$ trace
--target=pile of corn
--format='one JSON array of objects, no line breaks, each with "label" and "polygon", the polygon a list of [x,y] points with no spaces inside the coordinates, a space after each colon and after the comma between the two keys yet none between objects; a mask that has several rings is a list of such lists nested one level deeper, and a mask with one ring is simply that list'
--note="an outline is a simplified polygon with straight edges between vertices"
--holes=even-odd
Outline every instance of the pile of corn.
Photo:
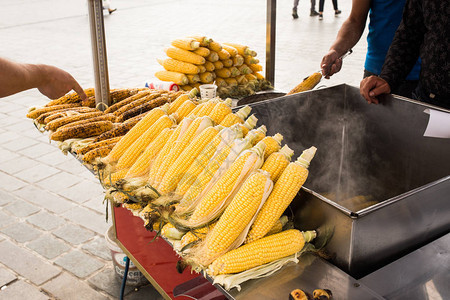
[{"label": "pile of corn", "polygon": [[[103,186],[109,186],[105,196],[117,204],[122,204],[144,220],[148,229],[161,230],[161,234],[173,242],[174,248],[195,271],[205,270],[212,275],[238,273],[296,254],[304,248],[305,244],[315,237],[315,232],[301,232],[295,229],[285,230],[286,218],[283,214],[307,178],[309,165],[316,151],[315,147],[308,148],[294,161],[290,162],[294,152],[286,145],[281,145],[283,137],[279,133],[267,137],[265,125],[253,129],[257,120],[254,115],[249,116],[251,108],[247,106],[235,113],[231,112],[230,101],[217,98],[196,105],[186,96],[181,96],[170,105],[167,112],[160,109],[154,109],[142,119],[118,142],[107,156],[101,159]],[[182,108],[188,105],[192,108],[188,113],[182,113]]]},{"label": "pile of corn", "polygon": [[169,58],[162,59],[158,59],[164,70],[156,72],[155,75],[159,80],[173,82],[177,83],[183,89],[188,91],[202,84],[208,84],[215,83],[218,87],[218,93],[221,98],[232,97],[236,98],[250,95],[258,91],[272,88],[261,73],[262,67],[256,57],[257,53],[246,46],[234,43],[220,43],[204,36],[195,36],[173,40],[171,46],[164,51]]},{"label": "pile of corn", "polygon": [[42,131],[48,131],[50,139],[58,142],[59,146],[65,153],[71,151],[88,164],[93,162],[100,157],[106,156],[117,142],[148,113],[154,108],[168,109],[168,105],[181,95],[187,94],[182,91],[176,92],[143,88],[134,88],[114,89],[110,91],[112,105],[103,112],[96,108],[94,88],[84,90],[89,99],[82,101],[76,93],[68,94],[58,99],[50,101],[43,107],[30,109],[27,115],[28,118],[32,118],[36,127]]}]

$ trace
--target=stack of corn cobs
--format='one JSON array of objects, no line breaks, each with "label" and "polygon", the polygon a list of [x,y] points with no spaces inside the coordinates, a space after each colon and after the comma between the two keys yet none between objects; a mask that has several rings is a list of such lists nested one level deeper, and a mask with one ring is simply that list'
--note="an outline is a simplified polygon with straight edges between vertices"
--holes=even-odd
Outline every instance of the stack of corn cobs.
[{"label": "stack of corn cobs", "polygon": [[204,36],[195,36],[173,40],[170,48],[164,49],[168,58],[157,60],[165,70],[156,72],[155,75],[159,80],[174,82],[181,86],[183,90],[189,91],[194,87],[198,88],[200,84],[206,84],[215,83],[218,87],[218,95],[223,98],[228,97],[236,98],[251,95],[258,91],[272,88],[270,84],[261,73],[263,66],[259,64],[259,60],[255,57],[257,53],[247,46],[234,43],[220,43]]},{"label": "stack of corn cobs", "polygon": [[[302,232],[295,229],[287,229],[287,217],[282,215],[307,179],[309,165],[316,151],[315,147],[307,148],[298,158],[290,160],[295,153],[286,145],[281,148],[282,134],[267,136],[264,124],[256,129],[257,117],[251,114],[251,108],[246,106],[233,113],[231,109],[231,99],[223,100],[219,98],[198,101],[194,92],[171,92],[148,89],[128,89],[119,91],[128,95],[117,97],[119,90],[111,91],[111,96],[115,95],[116,103],[97,116],[95,109],[85,106],[72,94],[43,108],[33,110],[27,115],[52,132],[50,138],[69,145],[68,149],[95,168],[106,191],[106,198],[117,204],[121,204],[145,220],[147,229],[157,231],[172,242],[177,253],[196,271],[204,271],[217,278],[221,274],[242,274],[260,268],[258,277],[270,271],[273,263],[298,253],[317,235],[314,231]],[[156,105],[145,112],[134,110],[143,105]],[[107,121],[96,118],[110,116]],[[58,126],[50,124],[59,120]],[[247,274],[245,278],[253,278]]]}]

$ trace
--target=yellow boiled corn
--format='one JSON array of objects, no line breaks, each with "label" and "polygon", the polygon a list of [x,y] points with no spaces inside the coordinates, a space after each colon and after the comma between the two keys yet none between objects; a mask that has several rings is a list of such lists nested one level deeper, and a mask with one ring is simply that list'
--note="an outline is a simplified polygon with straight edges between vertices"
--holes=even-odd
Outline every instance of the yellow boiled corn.
[{"label": "yellow boiled corn", "polygon": [[276,183],[278,179],[284,170],[288,165],[294,152],[285,144],[282,149],[278,152],[272,153],[265,161],[261,169],[268,172],[271,176],[272,182]]},{"label": "yellow boiled corn", "polygon": [[266,149],[264,155],[264,159],[266,160],[271,154],[280,150],[281,146],[281,141],[283,140],[283,136],[279,133],[278,133],[273,136],[267,136],[262,139],[262,140],[266,145]]},{"label": "yellow boiled corn", "polygon": [[303,152],[296,162],[290,163],[283,172],[278,180],[275,184],[272,193],[264,204],[257,216],[247,236],[246,243],[250,243],[266,235],[269,230],[280,217],[297,194],[303,184],[306,180],[308,175],[308,167],[316,151],[316,147],[311,147]]},{"label": "yellow boiled corn", "polygon": [[183,49],[188,50],[195,50],[199,48],[200,46],[200,42],[193,38],[178,38],[180,39],[173,40],[171,43],[172,46]]},{"label": "yellow boiled corn", "polygon": [[166,81],[173,82],[179,85],[185,85],[189,83],[189,81],[186,75],[182,73],[164,70],[165,71],[158,71],[155,73],[155,77],[162,81]]},{"label": "yellow boiled corn", "polygon": [[201,65],[205,63],[205,58],[199,55],[187,50],[175,47],[170,47],[166,49],[165,48],[166,55],[171,58],[182,61],[198,65]]},{"label": "yellow boiled corn", "polygon": [[197,74],[201,71],[200,70],[196,65],[189,63],[169,58],[165,59],[157,59],[158,63],[162,66],[163,66],[165,70],[170,71],[177,72],[185,74]]},{"label": "yellow boiled corn", "polygon": [[186,100],[186,101],[182,103],[180,107],[176,110],[175,116],[177,123],[179,123],[194,110],[197,106],[194,102],[190,100]]},{"label": "yellow boiled corn", "polygon": [[177,97],[174,101],[170,103],[169,107],[168,112],[169,115],[177,111],[177,110],[185,101],[189,100],[189,96],[188,94],[184,94],[182,95]]},{"label": "yellow boiled corn", "polygon": [[227,115],[232,112],[231,110],[232,100],[229,98],[222,101],[220,101],[214,105],[214,106],[210,113],[206,114],[217,124],[221,124],[220,123],[226,115]]},{"label": "yellow boiled corn", "polygon": [[229,127],[235,124],[239,123],[243,124],[244,123],[244,119],[249,115],[251,111],[251,107],[247,105],[240,109],[235,113],[230,113],[224,117],[224,118],[219,124],[226,127]]}]

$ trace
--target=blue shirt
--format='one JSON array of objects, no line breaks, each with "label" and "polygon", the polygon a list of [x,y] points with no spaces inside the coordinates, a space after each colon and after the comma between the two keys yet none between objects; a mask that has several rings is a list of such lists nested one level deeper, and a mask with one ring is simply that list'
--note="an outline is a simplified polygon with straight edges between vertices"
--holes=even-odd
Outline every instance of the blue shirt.
[{"label": "blue shirt", "polygon": [[[405,4],[405,0],[372,0],[369,15],[370,20],[368,28],[370,29],[367,37],[368,45],[368,50],[366,56],[365,69],[371,72],[379,75],[381,71],[387,52],[402,18],[403,8]],[[420,57],[407,77],[406,80],[418,80],[420,71]]]}]

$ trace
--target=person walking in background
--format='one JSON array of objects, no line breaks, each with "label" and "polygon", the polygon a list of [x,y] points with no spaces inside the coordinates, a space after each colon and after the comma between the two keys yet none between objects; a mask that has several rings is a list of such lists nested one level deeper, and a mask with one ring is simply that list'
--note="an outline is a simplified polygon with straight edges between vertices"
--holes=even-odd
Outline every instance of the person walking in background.
[{"label": "person walking in background", "polygon": [[[324,4],[325,0],[319,0],[319,20],[322,20],[323,18],[323,14]],[[332,0],[333,6],[335,12],[335,16],[339,15],[342,12],[338,8],[337,0]]]},{"label": "person walking in background", "polygon": [[[381,71],[388,50],[398,26],[402,18],[402,14],[405,4],[405,0],[353,0],[352,7],[349,17],[345,20],[327,54],[325,54],[321,62],[322,73],[327,79],[334,74],[340,71],[342,64],[340,57],[357,44],[365,29],[367,18],[369,18],[367,41],[368,44],[364,67],[364,78],[373,75],[379,75]],[[412,92],[417,85],[420,71],[420,60],[418,60],[409,74],[404,81],[399,84],[393,93],[410,98],[412,97]]]},{"label": "person walking in background", "polygon": [[[297,9],[299,2],[299,0],[294,0],[294,2],[292,14],[293,18],[296,19],[298,18]],[[311,3],[310,16],[316,16],[320,14],[315,10],[315,6],[316,2],[315,0],[311,0]]]}]

